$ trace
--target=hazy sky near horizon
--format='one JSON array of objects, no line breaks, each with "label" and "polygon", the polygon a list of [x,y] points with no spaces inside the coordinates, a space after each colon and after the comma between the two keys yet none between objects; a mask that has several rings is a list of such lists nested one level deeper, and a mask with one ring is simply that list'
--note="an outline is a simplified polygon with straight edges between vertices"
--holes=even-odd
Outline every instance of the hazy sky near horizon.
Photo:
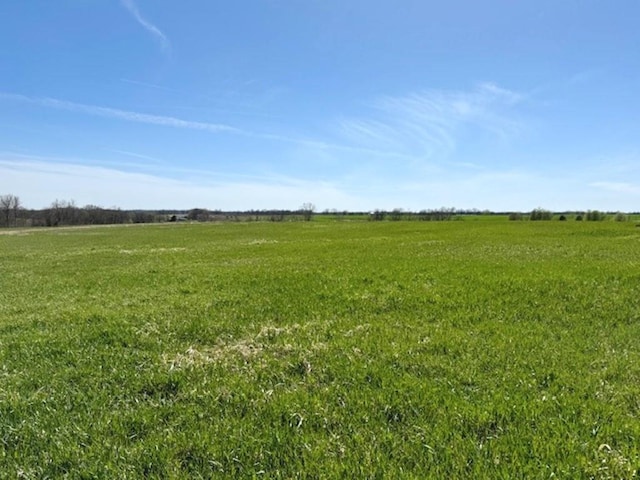
[{"label": "hazy sky near horizon", "polygon": [[293,209],[309,201],[320,210],[422,209],[447,207],[526,211],[539,206],[553,210],[640,211],[640,3],[636,0],[525,0],[451,1],[409,0],[236,0],[232,1],[192,0],[26,0],[2,2],[0,38],[0,194],[17,194],[28,208],[42,208],[56,199],[74,200],[77,205],[130,208]]}]

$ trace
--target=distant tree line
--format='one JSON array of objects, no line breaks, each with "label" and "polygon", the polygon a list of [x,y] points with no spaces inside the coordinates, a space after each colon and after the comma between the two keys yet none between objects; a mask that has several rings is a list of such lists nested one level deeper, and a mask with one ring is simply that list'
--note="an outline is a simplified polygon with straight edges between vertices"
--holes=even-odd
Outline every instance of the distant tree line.
[{"label": "distant tree line", "polygon": [[[494,212],[474,209],[468,210],[445,207],[414,212],[397,208],[390,210],[377,210],[370,212],[358,212],[327,210],[321,213],[316,213],[316,207],[311,203],[304,203],[297,210],[266,209],[262,210],[232,211],[211,210],[204,208],[195,208],[188,210],[123,210],[117,207],[105,208],[95,205],[77,206],[74,201],[56,200],[44,209],[27,209],[23,207],[19,197],[12,194],[0,195],[0,227],[43,227],[169,222],[210,222],[233,221],[239,222],[258,221],[282,222],[287,221],[311,221],[315,215],[329,216],[339,219],[355,218],[359,219],[366,218],[372,221],[399,221],[403,220],[432,221],[449,221],[468,215],[508,215],[509,220],[529,220],[533,221],[550,220],[554,219],[554,212],[538,207],[527,214],[520,212]],[[567,220],[570,214],[578,221],[601,221],[609,218],[609,214],[596,210],[589,210],[585,212],[567,212],[559,214],[558,220]],[[614,221],[625,221],[629,219],[628,215],[619,212],[612,215]]]},{"label": "distant tree line", "polygon": [[[443,207],[439,209],[423,210],[416,212],[406,211],[400,208],[397,208],[390,211],[380,210],[376,210],[369,213],[369,220],[374,221],[381,221],[387,219],[392,221],[409,220],[432,221],[446,221],[451,220],[460,215],[469,214],[470,211],[460,210]],[[471,212],[476,214],[481,212],[475,210]]]},{"label": "distant tree line", "polygon": [[23,207],[18,196],[9,194],[0,196],[0,227],[44,227],[90,225],[98,225],[136,223],[147,223],[161,221],[166,221],[166,216],[156,212],[137,210],[122,210],[118,208],[104,208],[93,205],[87,205],[79,208],[74,201],[56,200],[48,207],[41,209],[27,209]]},{"label": "distant tree line", "polygon": [[19,197],[12,194],[0,195],[0,227],[46,227],[92,225],[169,222],[195,221],[199,222],[220,221],[310,221],[315,213],[315,206],[310,203],[306,203],[296,210],[257,210],[230,212],[223,212],[219,210],[210,210],[203,208],[194,208],[188,211],[174,210],[123,210],[117,207],[105,208],[95,205],[77,206],[74,201],[61,200],[57,199],[44,209],[27,209],[23,207]]},{"label": "distant tree line", "polygon": [[[585,212],[570,212],[573,214],[576,221],[604,221],[610,217],[607,213],[596,210],[589,210]],[[554,213],[548,210],[541,208],[536,208],[529,213],[528,218],[531,221],[546,221],[554,219]],[[613,220],[619,222],[628,220],[629,216],[621,212],[613,213]],[[523,220],[526,218],[524,214],[520,212],[512,212],[508,215],[509,220]],[[569,212],[564,212],[559,214],[558,219],[560,221],[567,221],[570,214]]]}]

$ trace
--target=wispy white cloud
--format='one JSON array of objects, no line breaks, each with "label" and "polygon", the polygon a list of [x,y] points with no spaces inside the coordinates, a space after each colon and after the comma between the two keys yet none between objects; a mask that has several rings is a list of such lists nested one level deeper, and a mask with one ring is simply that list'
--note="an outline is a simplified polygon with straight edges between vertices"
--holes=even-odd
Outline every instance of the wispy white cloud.
[{"label": "wispy white cloud", "polygon": [[503,102],[509,105],[514,105],[525,100],[526,96],[520,93],[516,92],[500,87],[492,82],[485,82],[480,84],[477,92],[483,100],[492,102],[497,101]]},{"label": "wispy white cloud", "polygon": [[332,184],[284,177],[276,178],[222,178],[211,175],[194,179],[173,179],[150,173],[134,173],[115,168],[58,161],[53,162],[44,158],[16,157],[0,153],[0,191],[4,191],[4,184],[12,186],[12,192],[32,192],[28,197],[20,193],[22,202],[29,208],[40,208],[50,204],[55,198],[73,200],[79,205],[92,204],[104,206],[116,206],[127,209],[140,208],[156,209],[161,208],[189,209],[197,206],[214,209],[237,210],[280,208],[297,208],[305,201],[328,207],[339,207],[343,205],[358,206],[359,201]]},{"label": "wispy white cloud", "polygon": [[143,17],[133,0],[121,0],[121,4],[125,7],[138,23],[152,35],[155,37],[160,44],[162,49],[165,53],[169,53],[171,50],[171,43],[165,34],[157,27]]},{"label": "wispy white cloud", "polygon": [[[22,169],[24,165],[28,165],[33,163],[42,165],[42,169],[46,169],[45,165],[50,165],[53,171],[58,171],[61,165],[72,165],[85,166],[89,168],[101,168],[118,170],[121,169],[132,172],[135,171],[140,173],[164,170],[168,166],[159,164],[151,164],[148,162],[141,162],[123,161],[116,159],[110,159],[106,160],[87,157],[59,157],[47,155],[45,156],[32,154],[18,153],[11,151],[0,151],[0,167],[17,170]],[[144,159],[148,159],[152,157],[137,156],[137,158]],[[118,153],[115,149],[110,151]]]},{"label": "wispy white cloud", "polygon": [[601,181],[599,182],[594,182],[590,183],[590,186],[600,189],[622,194],[636,196],[640,195],[640,185],[626,182],[619,182]]},{"label": "wispy white cloud", "polygon": [[165,163],[161,160],[150,156],[133,152],[123,150],[115,149],[110,149],[111,152],[130,157],[148,161],[156,165],[161,165]]},{"label": "wispy white cloud", "polygon": [[[19,153],[11,151],[0,151],[0,165],[7,168],[20,169],[27,165],[38,165],[41,170],[54,172],[65,171],[65,166],[72,166],[71,171],[78,171],[84,168],[140,174],[152,177],[176,179],[195,179],[201,183],[225,181],[251,181],[295,185],[300,181],[285,175],[253,174],[238,172],[228,172],[184,166],[180,164],[172,163],[150,156],[118,149],[110,149],[111,152],[143,160],[149,160],[145,162],[139,162],[123,161],[111,158],[105,159],[99,159],[87,157],[65,157]],[[2,186],[0,181],[0,192]]]},{"label": "wispy white cloud", "polygon": [[181,91],[160,85],[147,82],[138,81],[125,78],[121,78],[120,81],[130,84],[143,87],[175,93],[182,93]]},{"label": "wispy white cloud", "polygon": [[250,133],[228,125],[213,123],[185,120],[173,117],[147,114],[143,113],[112,108],[78,103],[46,97],[32,97],[18,94],[4,93],[0,93],[0,99],[5,99],[29,103],[45,107],[81,113],[96,116],[123,120],[133,122],[150,124],[170,127],[187,129],[200,130],[216,133],[224,133],[246,134]]},{"label": "wispy white cloud", "polygon": [[[216,94],[202,94],[196,93],[187,89],[177,89],[157,84],[125,78],[119,80],[124,83],[147,89],[174,94],[178,97],[188,99],[191,105],[174,105],[172,108],[187,111],[203,111],[247,117],[267,118],[272,119],[276,118],[281,119],[285,118],[271,112],[263,111],[262,104],[267,103],[264,98],[258,99],[254,96],[247,96],[241,100],[238,98],[226,98],[229,97],[238,97],[235,91],[221,91]],[[245,81],[241,84],[248,85],[254,83],[254,81]],[[193,105],[195,99],[197,105]]]},{"label": "wispy white cloud", "polygon": [[472,125],[476,129],[489,132],[502,140],[509,139],[520,131],[521,123],[515,119],[510,110],[524,99],[523,95],[500,87],[492,83],[483,83],[470,92],[458,91],[430,90],[399,96],[385,96],[372,103],[373,113],[365,118],[348,118],[340,121],[341,134],[355,145],[388,149],[424,159],[444,159],[456,150],[459,134],[464,127]]}]

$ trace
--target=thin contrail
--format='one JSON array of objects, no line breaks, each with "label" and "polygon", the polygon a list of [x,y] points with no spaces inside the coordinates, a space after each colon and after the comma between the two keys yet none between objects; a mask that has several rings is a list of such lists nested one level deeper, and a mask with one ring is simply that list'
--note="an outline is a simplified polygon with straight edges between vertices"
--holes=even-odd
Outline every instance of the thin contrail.
[{"label": "thin contrail", "polygon": [[185,120],[179,118],[167,116],[147,114],[143,113],[112,108],[78,103],[44,97],[43,98],[0,92],[0,99],[7,99],[29,103],[45,107],[82,113],[84,114],[109,118],[119,119],[132,122],[172,127],[186,129],[207,131],[213,133],[228,133],[246,135],[250,133],[235,127],[223,124]]},{"label": "thin contrail", "polygon": [[142,16],[133,0],[121,0],[122,5],[127,9],[139,24],[159,40],[160,43],[163,50],[168,53],[171,49],[171,45],[165,34],[157,27]]}]

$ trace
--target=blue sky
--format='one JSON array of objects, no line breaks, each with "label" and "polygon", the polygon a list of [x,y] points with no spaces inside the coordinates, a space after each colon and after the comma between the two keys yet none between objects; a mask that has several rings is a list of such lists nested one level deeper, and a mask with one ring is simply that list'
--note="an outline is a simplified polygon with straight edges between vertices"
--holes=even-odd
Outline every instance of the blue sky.
[{"label": "blue sky", "polygon": [[294,209],[309,201],[320,210],[423,209],[445,207],[527,211],[537,207],[560,210],[640,211],[640,1],[534,1],[322,0],[190,0],[27,0],[2,2],[0,38],[0,194],[17,194],[26,207],[41,208],[60,198],[77,203],[127,208]]}]

